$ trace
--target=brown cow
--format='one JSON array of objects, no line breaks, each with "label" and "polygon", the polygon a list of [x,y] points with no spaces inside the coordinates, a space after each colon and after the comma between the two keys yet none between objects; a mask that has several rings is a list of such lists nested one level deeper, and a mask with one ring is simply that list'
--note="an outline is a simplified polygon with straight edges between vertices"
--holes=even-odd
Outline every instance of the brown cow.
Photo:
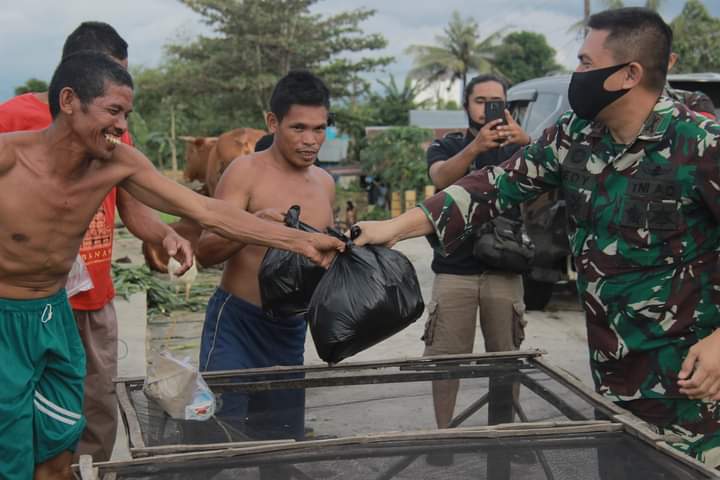
[{"label": "brown cow", "polygon": [[212,149],[218,141],[218,137],[182,137],[186,142],[186,162],[183,177],[188,181],[192,181],[196,180],[205,183],[207,175],[207,168],[209,156]]},{"label": "brown cow", "polygon": [[219,136],[209,155],[207,170],[207,175],[205,180],[210,196],[212,196],[222,174],[232,161],[239,156],[247,155],[253,152],[255,145],[259,139],[267,133],[266,131],[250,128],[239,128],[226,132]]},{"label": "brown cow", "polygon": [[[187,142],[186,161],[184,176],[187,181],[197,180],[205,183],[205,187],[199,193],[212,195],[221,175],[227,167],[236,157],[253,153],[256,142],[267,132],[250,128],[239,128],[224,133],[218,137],[181,137]],[[142,250],[146,263],[151,270],[166,273],[169,257],[162,248],[142,242]],[[174,229],[182,236],[191,242],[194,250],[202,230],[200,225],[190,220],[184,218],[170,225]]]}]

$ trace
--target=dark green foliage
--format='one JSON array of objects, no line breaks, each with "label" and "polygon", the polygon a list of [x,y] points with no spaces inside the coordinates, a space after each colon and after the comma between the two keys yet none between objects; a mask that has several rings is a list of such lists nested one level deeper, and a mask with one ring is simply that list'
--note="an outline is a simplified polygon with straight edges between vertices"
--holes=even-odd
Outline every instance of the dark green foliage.
[{"label": "dark green foliage", "polygon": [[720,39],[720,19],[710,15],[706,7],[698,0],[688,0],[682,11],[671,23],[674,35],[673,50],[680,57],[673,71],[677,73],[694,72],[715,72],[720,71],[720,51],[717,46]]},{"label": "dark green foliage", "polygon": [[14,91],[16,95],[21,95],[26,93],[37,92],[47,92],[49,87],[47,82],[34,78],[30,78],[22,85],[16,87]]},{"label": "dark green foliage", "polygon": [[[391,57],[361,55],[386,47],[386,41],[380,34],[365,34],[359,25],[375,12],[362,8],[329,16],[313,14],[310,9],[318,0],[180,0],[200,15],[213,31],[212,35],[198,38],[191,42],[170,44],[167,48],[167,58],[160,68],[136,70],[136,109],[142,116],[147,127],[144,135],[136,134],[138,145],[159,165],[168,165],[171,115],[175,118],[176,136],[215,136],[234,128],[245,127],[264,128],[264,116],[271,91],[278,79],[292,69],[309,69],[323,78],[331,91],[333,104],[337,105],[350,98],[359,98],[369,93],[369,83],[362,76],[393,61]],[[181,149],[183,142],[175,140],[176,146]],[[180,149],[177,156],[182,160],[184,154]]]},{"label": "dark green foliage", "polygon": [[432,139],[432,134],[430,130],[414,127],[396,127],[387,129],[369,139],[367,146],[361,153],[361,161],[365,172],[382,179],[392,191],[421,190],[427,183],[427,166],[425,158],[425,148]]},{"label": "dark green foliage", "polygon": [[147,291],[147,311],[149,318],[160,315],[167,316],[173,311],[181,310],[197,312],[205,310],[208,299],[212,292],[213,288],[205,285],[194,285],[189,301],[185,301],[183,292],[176,293],[174,286],[168,281],[154,274],[144,265],[137,267],[120,267],[112,264],[112,276],[117,296],[126,299],[135,292]]},{"label": "dark green foliage", "polygon": [[502,43],[497,48],[495,54],[495,64],[503,73],[511,84],[517,83],[534,78],[541,77],[553,72],[562,71],[562,67],[555,62],[555,50],[549,46],[544,35],[527,31],[519,31],[510,34],[503,38]]},{"label": "dark green foliage", "polygon": [[495,32],[481,40],[478,24],[472,17],[461,16],[459,12],[454,11],[443,35],[436,36],[436,45],[412,45],[405,51],[414,57],[413,67],[409,77],[430,82],[447,79],[452,81],[461,80],[463,91],[470,74],[476,73],[497,72],[497,68],[494,62],[494,49],[502,34],[501,30]]}]

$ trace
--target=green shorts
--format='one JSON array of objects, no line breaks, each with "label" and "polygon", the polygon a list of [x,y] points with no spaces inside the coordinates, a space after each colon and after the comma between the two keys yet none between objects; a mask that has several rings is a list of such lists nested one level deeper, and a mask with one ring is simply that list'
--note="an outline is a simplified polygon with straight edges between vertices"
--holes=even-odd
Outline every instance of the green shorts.
[{"label": "green shorts", "polygon": [[0,408],[0,450],[2,458],[0,462],[0,479],[32,479],[35,464],[44,462],[67,450],[74,450],[84,428],[85,420],[82,415],[83,387],[85,372],[85,354],[73,315],[64,290],[45,299],[23,300],[0,299]]}]

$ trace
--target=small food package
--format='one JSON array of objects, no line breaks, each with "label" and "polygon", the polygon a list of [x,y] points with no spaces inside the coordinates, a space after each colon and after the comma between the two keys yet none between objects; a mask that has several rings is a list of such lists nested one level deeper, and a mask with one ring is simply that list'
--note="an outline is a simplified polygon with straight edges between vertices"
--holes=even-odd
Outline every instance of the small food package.
[{"label": "small food package", "polygon": [[81,256],[78,254],[68,275],[65,286],[67,297],[69,298],[83,291],[91,290],[94,286],[84,261]]},{"label": "small food package", "polygon": [[144,391],[147,397],[158,403],[168,415],[175,419],[204,421],[212,417],[215,411],[215,396],[195,367],[190,364],[188,359],[176,359],[169,351],[164,351],[153,356],[144,385]]}]

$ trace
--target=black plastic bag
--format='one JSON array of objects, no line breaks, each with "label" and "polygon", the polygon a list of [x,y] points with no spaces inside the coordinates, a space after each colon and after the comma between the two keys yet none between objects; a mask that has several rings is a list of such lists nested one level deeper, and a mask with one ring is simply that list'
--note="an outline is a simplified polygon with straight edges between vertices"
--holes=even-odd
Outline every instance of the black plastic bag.
[{"label": "black plastic bag", "polygon": [[[262,305],[263,310],[269,315],[276,317],[287,317],[305,313],[309,302],[315,289],[326,270],[312,262],[302,255],[288,251],[270,248],[266,253],[261,264],[258,275]],[[288,211],[285,218],[285,224],[289,227],[311,232],[318,232],[314,228],[299,221],[300,211],[300,206],[292,206]]]},{"label": "black plastic bag", "polygon": [[425,309],[417,276],[411,263],[402,253],[385,247],[375,246],[355,247],[343,236],[347,246],[345,252],[338,254],[313,294],[306,316],[318,354],[323,361],[334,364],[374,345],[400,331],[418,319]]}]

